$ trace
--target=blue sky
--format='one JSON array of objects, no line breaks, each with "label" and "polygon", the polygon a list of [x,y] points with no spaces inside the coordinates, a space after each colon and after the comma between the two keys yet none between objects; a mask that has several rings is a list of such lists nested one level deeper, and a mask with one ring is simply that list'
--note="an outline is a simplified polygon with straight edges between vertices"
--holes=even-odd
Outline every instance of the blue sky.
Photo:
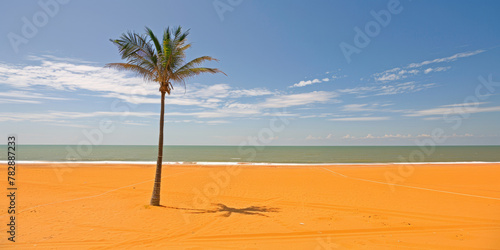
[{"label": "blue sky", "polygon": [[143,32],[146,25],[158,33],[168,26],[180,26],[190,29],[189,41],[193,43],[187,59],[207,55],[217,58],[221,61],[205,65],[222,69],[227,75],[207,75],[189,79],[186,88],[179,87],[167,99],[166,112],[165,145],[235,145],[246,144],[269,145],[415,145],[429,143],[448,145],[499,145],[500,139],[500,74],[500,3],[496,1],[274,1],[227,0],[187,1],[70,1],[42,0],[38,1],[7,1],[2,3],[0,36],[0,135],[17,134],[21,144],[78,144],[86,141],[95,144],[130,144],[153,145],[157,143],[160,102],[158,88],[154,83],[145,83],[134,75],[103,68],[106,63],[121,62],[117,50],[109,40],[129,30]]}]

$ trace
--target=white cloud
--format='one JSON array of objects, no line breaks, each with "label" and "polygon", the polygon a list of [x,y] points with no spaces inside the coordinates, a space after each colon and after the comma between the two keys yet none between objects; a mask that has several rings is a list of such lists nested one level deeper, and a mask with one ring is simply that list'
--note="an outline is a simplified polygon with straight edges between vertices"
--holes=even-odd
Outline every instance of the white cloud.
[{"label": "white cloud", "polygon": [[53,97],[44,95],[40,93],[24,91],[8,91],[6,92],[0,92],[0,97],[5,97],[14,98],[19,99],[17,98],[24,99],[35,99],[54,100],[73,100],[69,98]]},{"label": "white cloud", "polygon": [[[72,121],[73,122],[78,119],[97,117],[110,118],[108,117],[128,118],[135,117],[156,119],[159,115],[159,113],[153,112],[110,112],[106,111],[88,112],[72,112],[50,111],[46,113],[0,113],[0,121],[19,121],[52,122],[65,122]],[[258,114],[258,111],[251,111],[223,109],[217,111],[187,112],[165,112],[166,122],[190,122],[199,123],[216,124],[227,123],[230,121],[213,120],[215,121],[199,120],[179,120],[177,119],[173,120],[169,117],[179,117],[190,116],[198,118],[210,118],[233,117],[244,117],[253,114]],[[140,124],[132,124],[137,122],[128,120],[121,122],[125,124],[140,125],[144,125],[144,121]]]},{"label": "white cloud", "polygon": [[343,106],[342,110],[348,112],[355,112],[366,111],[370,111],[372,110],[365,107],[369,104],[348,104]]},{"label": "white cloud", "polygon": [[[38,87],[56,89],[60,91],[78,91],[85,95],[107,98],[119,99],[132,104],[160,104],[159,92],[155,83],[144,83],[142,79],[126,73],[93,65],[87,62],[62,58],[56,58],[48,56],[30,58],[37,61],[39,65],[24,66],[0,64],[0,83],[14,89],[37,89]],[[166,113],[172,116],[190,116],[200,118],[243,117],[263,115],[269,109],[291,107],[329,102],[339,102],[333,98],[339,95],[333,92],[318,91],[296,94],[282,94],[262,88],[243,89],[235,88],[225,83],[210,85],[194,84],[188,84],[188,88],[178,87],[166,99],[166,105],[192,106],[203,109],[201,111],[179,112]],[[5,103],[25,103],[38,104],[42,100],[71,100],[73,99],[49,96],[34,92],[9,91],[0,94],[8,98],[3,98],[0,102]],[[69,117],[77,118],[86,116],[90,117],[107,113],[90,112],[88,113],[68,113]],[[236,102],[237,99],[248,97],[267,97],[260,101],[250,100],[251,103]],[[9,119],[14,120],[24,119],[23,115],[9,114]],[[56,113],[48,111],[46,119],[55,119]],[[317,83],[322,81],[316,78],[310,83]]]},{"label": "white cloud", "polygon": [[389,117],[344,117],[342,118],[335,118],[329,119],[327,120],[334,121],[377,121],[388,120],[391,118]]},{"label": "white cloud", "polygon": [[266,116],[299,116],[296,114],[286,112],[276,113],[265,112],[266,109],[277,109],[312,104],[329,102],[333,101],[337,94],[333,92],[317,91],[305,93],[275,96],[266,98],[263,102],[255,103],[226,102],[225,104],[220,107],[210,110],[195,112],[174,112],[166,113],[166,116],[193,116],[199,118],[212,118],[235,117]]},{"label": "white cloud", "polygon": [[6,92],[0,92],[0,103],[21,104],[41,104],[43,99],[44,100],[55,100],[59,101],[68,100],[74,100],[70,98],[53,97],[44,95],[40,93],[35,92],[17,91],[8,91]]},{"label": "white cloud", "polygon": [[121,123],[126,125],[141,126],[147,126],[148,124],[143,122],[129,121],[124,121]]},{"label": "white cloud", "polygon": [[475,102],[471,103],[465,103],[453,104],[443,105],[440,107],[459,107],[457,108],[472,106],[477,106],[489,103],[487,102]]},{"label": "white cloud", "polygon": [[379,93],[374,94],[377,95],[390,95],[406,93],[410,93],[417,92],[430,88],[435,87],[436,83],[418,84],[414,82],[404,82],[406,83],[402,83],[390,85],[385,85],[381,87]]},{"label": "white cloud", "polygon": [[15,88],[24,89],[30,87],[39,86],[48,87],[59,90],[72,91],[79,89],[100,92],[107,92],[123,94],[156,94],[157,90],[156,85],[144,85],[142,79],[135,77],[131,77],[123,72],[96,66],[59,61],[55,61],[43,58],[40,65],[23,66],[0,64],[0,83]]},{"label": "white cloud", "polygon": [[29,104],[38,104],[42,103],[40,101],[28,100],[11,99],[6,98],[2,98],[1,100],[0,98],[0,103],[18,104],[20,103]]},{"label": "white cloud", "polygon": [[92,62],[79,59],[62,57],[52,56],[54,55],[45,54],[47,55],[37,56],[27,56],[28,61],[29,60],[36,61],[43,61],[47,59],[53,60],[54,61],[58,61],[74,63],[79,64],[92,64]]},{"label": "white cloud", "polygon": [[427,74],[431,72],[438,72],[445,71],[451,68],[450,66],[446,67],[440,67],[432,68],[428,68],[424,70],[424,73]]},{"label": "white cloud", "polygon": [[289,88],[302,87],[309,85],[311,85],[315,83],[319,83],[323,81],[318,79],[313,79],[315,80],[301,81],[291,86],[289,86]]},{"label": "white cloud", "polygon": [[338,96],[338,94],[334,92],[320,91],[315,91],[311,92],[305,93],[286,95],[281,95],[268,98],[262,103],[257,106],[264,108],[282,108],[296,106],[311,104],[316,103],[324,103],[330,101],[334,98]]},{"label": "white cloud", "polygon": [[[386,134],[383,136],[373,137],[376,138],[410,138],[412,137],[411,134],[405,135],[398,134],[394,135],[390,134]],[[429,137],[427,136],[422,136],[425,137]]]},{"label": "white cloud", "polygon": [[[421,134],[414,136],[410,134],[386,134],[382,136],[375,136],[371,134],[367,134],[366,136],[358,136],[358,137],[347,134],[347,135],[342,137],[342,139],[359,140],[370,140],[391,139],[391,140],[398,139],[407,139],[405,140],[411,139],[430,138],[431,136],[432,135],[426,134]],[[458,134],[446,135],[442,135],[441,138],[457,138],[472,137],[475,135],[467,133],[465,134]]]},{"label": "white cloud", "polygon": [[[31,55],[30,59],[39,62],[39,65],[14,65],[0,64],[0,83],[15,89],[21,89],[41,87],[47,87],[58,90],[65,91],[87,90],[92,92],[95,96],[111,98],[118,98],[131,103],[137,104],[160,103],[157,83],[145,83],[142,78],[132,76],[128,73],[93,65],[87,62],[72,59],[49,56],[37,57]],[[182,105],[191,105],[215,109],[220,101],[213,101],[223,98],[236,98],[272,95],[276,93],[263,88],[243,89],[235,89],[227,84],[204,85],[198,84],[189,84],[189,88],[185,89],[181,86],[176,88],[166,100],[167,104]],[[70,100],[66,98],[49,97],[34,93],[31,98],[50,100]],[[24,98],[21,92],[16,92],[17,96],[10,97]]]},{"label": "white cloud", "polygon": [[[247,118],[253,116],[298,116],[297,114],[287,113],[275,113],[263,112],[267,109],[281,108],[325,102],[330,101],[337,95],[332,92],[314,91],[316,92],[288,95],[282,95],[269,98],[262,102],[253,104],[249,103],[227,102],[221,106],[202,111],[188,112],[166,112],[165,117],[194,117],[202,119],[213,118],[243,117]],[[156,117],[159,115],[155,112],[124,112],[126,113],[101,111],[95,112],[72,112],[50,111],[45,113],[0,113],[0,121],[54,121],[68,119],[73,119],[95,117],[129,116],[134,117]],[[142,103],[146,102],[157,103],[159,98],[135,97],[136,98],[143,98],[140,100],[127,100],[130,102],[137,102]],[[185,101],[185,105],[189,104],[203,106],[203,103],[195,103],[197,100],[189,99],[182,100],[180,99],[172,99],[172,101],[177,103]],[[219,121],[214,122],[206,122],[209,124],[224,123]],[[211,101],[217,103],[217,101]],[[120,98],[120,96],[115,97]]]},{"label": "white cloud", "polygon": [[[457,114],[469,114],[487,112],[500,112],[500,106],[486,107],[480,107],[480,105],[485,103],[466,103],[462,104],[443,105],[439,107],[435,108],[415,111],[409,112],[411,113],[404,115],[411,117],[434,116],[454,115]],[[433,118],[427,118],[428,121]]]},{"label": "white cloud", "polygon": [[212,120],[210,121],[209,121],[204,122],[210,125],[223,124],[230,123],[229,121],[223,120]]},{"label": "white cloud", "polygon": [[371,103],[367,104],[351,104],[345,105],[342,107],[342,111],[347,112],[366,112],[364,111],[373,112],[404,112],[401,110],[397,110],[385,108],[386,107],[392,105],[394,105],[390,103]]},{"label": "white cloud", "polygon": [[255,88],[253,89],[237,89],[229,91],[229,97],[232,98],[247,97],[262,96],[271,95],[275,94],[275,93],[263,88]]},{"label": "white cloud", "polygon": [[332,75],[332,77],[331,78],[335,80],[335,79],[339,79],[347,77],[349,75],[339,75],[341,76],[337,75]]},{"label": "white cloud", "polygon": [[[418,63],[412,63],[402,68],[397,67],[392,69],[387,70],[382,72],[373,74],[372,77],[377,81],[384,82],[388,82],[407,78],[407,77],[419,74],[421,71],[417,69],[427,65],[438,63],[441,63],[454,61],[460,58],[464,58],[479,54],[486,50],[475,50],[477,51],[458,53],[449,57],[439,58],[432,60],[425,61]],[[432,68],[430,67],[424,70],[423,73],[428,74],[432,72],[436,72],[445,71],[452,67],[448,66],[446,67],[438,67]]]},{"label": "white cloud", "polygon": [[299,118],[322,118],[335,116],[334,114],[330,113],[320,113],[322,114],[318,114],[304,115],[300,115]]},{"label": "white cloud", "polygon": [[398,94],[419,92],[420,91],[435,87],[437,85],[434,83],[419,84],[413,81],[408,82],[380,85],[368,86],[336,90],[340,93],[351,94],[355,94],[363,96],[363,97],[368,96],[391,95]]},{"label": "white cloud", "polygon": [[449,62],[454,61],[460,58],[470,57],[471,56],[476,55],[480,53],[485,52],[485,50],[475,50],[477,51],[464,52],[455,54],[451,56],[442,58],[438,58],[433,60],[424,61],[419,63],[412,63],[407,66],[407,68],[416,68],[435,63]]},{"label": "white cloud", "polygon": [[324,137],[320,136],[315,136],[317,137],[310,135],[309,135],[304,139],[309,140],[328,140],[333,139],[334,136],[332,134],[328,134],[328,135]]},{"label": "white cloud", "polygon": [[[189,106],[197,106],[207,108],[217,108],[230,99],[235,99],[245,97],[251,97],[273,95],[274,93],[268,90],[260,88],[250,89],[233,89],[227,84],[204,85],[198,84],[192,84],[186,91],[185,93],[180,91],[173,92],[172,95],[166,97],[166,104]],[[130,103],[139,104],[159,104],[160,102],[159,94],[155,94],[153,98],[152,95],[137,95],[139,94],[130,95],[115,93],[110,93],[101,95],[103,97],[118,98]]]},{"label": "white cloud", "polygon": [[165,116],[191,116],[199,118],[216,118],[237,117],[247,117],[253,115],[259,115],[260,111],[256,109],[242,109],[232,108],[234,109],[226,108],[216,110],[212,111],[189,112],[173,112],[165,113]]},{"label": "white cloud", "polygon": [[220,84],[211,85],[191,84],[185,93],[183,88],[181,91],[174,92],[172,96],[178,97],[203,99],[210,98],[231,98],[250,97],[271,95],[275,94],[275,93],[264,88],[242,89],[234,89],[228,84],[222,83]]},{"label": "white cloud", "polygon": [[77,119],[81,118],[98,117],[144,117],[158,116],[158,114],[153,112],[109,112],[105,111],[89,112],[69,112],[53,111],[49,111],[46,113],[12,113],[10,112],[0,113],[0,121],[35,121],[52,122],[56,121]]},{"label": "white cloud", "polygon": [[296,117],[300,115],[296,114],[287,112],[279,112],[271,113],[265,112],[267,113],[263,113],[262,116],[266,116],[281,117]]},{"label": "white cloud", "polygon": [[375,79],[377,81],[391,81],[398,80],[403,77],[395,74],[386,74],[382,75],[382,76]]},{"label": "white cloud", "polygon": [[363,87],[357,87],[348,89],[344,89],[336,90],[341,93],[352,94],[364,94],[380,90],[380,87],[378,86],[368,86],[370,87],[365,86]]},{"label": "white cloud", "polygon": [[[323,79],[316,79],[304,81],[300,81],[299,83],[296,83],[288,87],[289,88],[303,87],[306,86],[311,85],[317,83],[326,82],[330,81],[330,78],[321,78]],[[342,78],[347,77],[347,75],[339,76],[334,75],[331,77],[332,79],[332,81],[338,79]]]},{"label": "white cloud", "polygon": [[[193,106],[197,106],[207,108],[216,108],[220,106],[219,102],[213,100],[218,100],[213,98],[203,99],[202,98],[198,99],[194,97],[187,97],[183,98],[181,97],[167,96],[165,100],[166,105],[172,105]],[[160,105],[161,99],[160,101],[160,96],[151,97],[139,95],[129,95],[114,93],[109,93],[97,96],[103,97],[120,99],[126,102],[134,104],[155,104]]]},{"label": "white cloud", "polygon": [[324,138],[321,137],[315,137],[311,135],[309,135],[304,139],[309,140],[320,140]]}]

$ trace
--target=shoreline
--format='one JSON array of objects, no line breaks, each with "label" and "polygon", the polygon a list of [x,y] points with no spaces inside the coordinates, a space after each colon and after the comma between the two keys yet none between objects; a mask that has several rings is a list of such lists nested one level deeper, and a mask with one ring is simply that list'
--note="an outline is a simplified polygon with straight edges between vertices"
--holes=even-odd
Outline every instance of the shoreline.
[{"label": "shoreline", "polygon": [[[472,164],[500,164],[500,162],[472,161],[463,161],[459,162],[375,162],[371,163],[362,162],[340,163],[287,163],[253,162],[163,162],[164,165],[201,165],[212,166],[235,165],[265,166],[269,165],[272,166],[335,166],[368,165],[372,166],[383,165],[449,165],[458,164],[463,165]],[[114,165],[156,165],[156,161],[16,161],[17,164],[86,164],[93,165],[97,164]],[[7,164],[9,161],[0,161],[0,164]]]}]

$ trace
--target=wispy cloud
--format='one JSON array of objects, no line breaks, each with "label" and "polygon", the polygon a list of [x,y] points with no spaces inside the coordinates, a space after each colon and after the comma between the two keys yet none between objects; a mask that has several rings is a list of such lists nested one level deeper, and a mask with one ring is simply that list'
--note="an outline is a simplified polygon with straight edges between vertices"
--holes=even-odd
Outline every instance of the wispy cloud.
[{"label": "wispy cloud", "polygon": [[309,140],[321,140],[325,138],[322,137],[315,137],[311,135],[309,135],[304,139]]},{"label": "wispy cloud", "polygon": [[[84,90],[89,91],[91,96],[118,99],[134,104],[158,104],[160,100],[156,84],[147,84],[140,78],[132,76],[126,73],[101,67],[88,62],[50,56],[37,57],[33,56],[28,59],[38,62],[38,65],[14,65],[0,64],[0,83],[14,89],[20,89],[41,87],[65,92],[69,91]],[[184,112],[173,112],[166,114],[173,116],[190,116],[200,118],[240,117],[263,115],[269,109],[283,108],[330,102],[340,102],[334,99],[338,94],[334,92],[317,91],[295,94],[285,94],[263,88],[256,88],[248,89],[234,88],[225,83],[210,85],[205,85],[194,83],[187,89],[177,87],[166,100],[167,105],[191,106],[203,109],[199,111]],[[27,93],[19,91],[0,92],[0,96],[5,96],[2,102],[28,103],[36,104],[43,100],[71,100],[67,98],[54,97],[36,93]],[[49,112],[45,114],[33,114],[34,120],[54,120],[60,118],[76,118],[100,116],[115,116],[113,112],[66,113]],[[24,119],[23,114],[7,114],[10,120]],[[252,97],[248,103],[243,103],[247,97]],[[260,101],[254,97],[261,97]]]},{"label": "wispy cloud", "polygon": [[[106,119],[115,117],[120,119],[141,118],[140,121],[131,120],[117,121],[122,124],[126,125],[143,126],[150,125],[149,120],[143,120],[146,118],[156,118],[159,114],[155,112],[109,112],[105,111],[89,112],[72,112],[50,111],[46,113],[0,113],[0,122],[9,121],[18,122],[22,121],[37,122],[43,122],[51,125],[62,126],[67,126],[85,128],[91,127],[84,124],[79,124],[79,119],[98,118],[106,118]],[[229,123],[229,121],[223,120],[187,119],[173,119],[170,117],[177,117],[190,116],[200,118],[216,118],[232,116],[235,114],[220,112],[196,112],[190,113],[173,112],[169,113],[166,113],[167,118],[165,122],[170,123],[170,122],[179,123],[179,122],[207,124],[212,125],[225,123]]]},{"label": "wispy cloud", "polygon": [[435,87],[437,84],[433,83],[420,84],[413,81],[408,82],[399,83],[379,85],[363,86],[353,88],[343,89],[336,90],[342,94],[354,94],[360,96],[360,97],[373,96],[393,95],[397,94],[412,93],[417,92],[431,88]]},{"label": "wispy cloud", "polygon": [[372,111],[372,108],[368,108],[368,104],[347,104],[349,105],[344,105],[342,109],[343,111],[352,112],[368,111]]},{"label": "wispy cloud", "polygon": [[143,121],[140,122],[136,121],[126,120],[128,121],[124,121],[121,123],[126,125],[141,126],[145,126],[149,125],[149,124]]},{"label": "wispy cloud", "polygon": [[324,136],[315,136],[309,135],[304,139],[307,140],[330,140],[334,138],[334,135],[333,134],[329,134],[323,137]]},{"label": "wispy cloud", "polygon": [[[362,140],[383,139],[414,139],[427,138],[431,138],[432,136],[428,134],[410,135],[412,134],[394,134],[376,135],[368,134],[365,136],[353,136],[348,134],[344,136],[343,135],[342,139],[355,140]],[[445,138],[458,138],[471,137],[475,136],[472,134],[466,133],[464,134],[459,134],[443,135],[440,137]]]},{"label": "wispy cloud", "polygon": [[473,51],[458,53],[448,57],[433,59],[435,60],[429,60],[418,63],[412,63],[407,66],[409,68],[418,68],[427,65],[437,63],[449,62],[454,61],[460,58],[463,58],[472,56],[485,52],[485,50],[475,50],[477,51]]},{"label": "wispy cloud", "polygon": [[315,83],[319,83],[324,81],[328,81],[330,79],[326,78],[321,80],[320,79],[316,79],[304,81],[300,81],[299,83],[294,84],[291,86],[289,86],[289,88],[302,87],[309,85],[311,85]]},{"label": "wispy cloud", "polygon": [[432,72],[438,72],[445,71],[451,68],[451,66],[447,66],[449,67],[442,67],[428,68],[423,71],[425,72],[423,73],[428,74]]},{"label": "wispy cloud", "polygon": [[[97,97],[119,99],[132,104],[160,104],[159,95],[156,84],[147,84],[140,78],[118,71],[101,67],[88,62],[50,56],[35,57],[31,55],[30,60],[37,61],[39,65],[14,65],[0,64],[0,84],[13,89],[39,88],[50,89],[54,91],[70,92],[84,90],[85,95]],[[192,112],[173,112],[168,115],[175,116],[191,116],[200,118],[240,117],[262,115],[269,109],[293,107],[318,103],[337,102],[334,98],[338,96],[336,92],[317,91],[295,94],[287,94],[269,90],[265,88],[253,88],[249,89],[235,88],[225,83],[206,85],[191,83],[187,89],[177,87],[166,100],[166,105],[192,106],[203,110]],[[0,102],[7,103],[23,103],[38,104],[42,100],[71,100],[71,99],[44,95],[39,93],[28,93],[16,90],[0,93],[0,96],[6,96]],[[67,113],[68,117],[80,118],[85,116],[89,117],[101,115],[115,115],[111,113],[90,112],[85,114],[81,113]],[[57,119],[59,112],[49,112],[45,114],[34,114],[34,119]],[[15,120],[24,119],[23,114],[8,114],[9,120]]]},{"label": "wispy cloud", "polygon": [[329,101],[340,102],[337,100],[332,99],[338,96],[337,92],[317,91],[312,92],[286,95],[281,95],[268,98],[262,103],[257,106],[264,108],[284,108],[288,107],[305,105],[309,104],[318,103],[324,103]]},{"label": "wispy cloud", "polygon": [[0,92],[0,103],[20,103],[35,104],[39,104],[43,102],[40,100],[55,100],[60,101],[73,100],[70,98],[53,97],[44,95],[45,94],[38,93],[19,91],[8,91],[6,92]]},{"label": "wispy cloud", "polygon": [[375,111],[392,112],[402,112],[399,110],[394,110],[386,108],[388,106],[394,105],[390,103],[366,103],[364,104],[351,104],[343,105],[342,110],[342,111],[349,112],[371,112]]},{"label": "wispy cloud", "polygon": [[[362,136],[356,136],[348,134],[342,136],[336,137],[331,134],[324,136],[317,136],[309,135],[305,137],[305,140],[315,141],[336,140],[340,139],[341,140],[349,140],[353,141],[366,140],[375,140],[379,141],[390,140],[411,140],[425,138],[432,138],[431,134],[420,134],[416,135],[408,134],[393,134],[375,135],[369,134]],[[442,135],[442,138],[460,138],[475,137],[479,137],[469,133],[462,134],[458,134],[454,133],[455,134]]]},{"label": "wispy cloud", "polygon": [[372,117],[366,116],[368,117],[352,117],[334,118],[329,119],[327,120],[334,121],[348,121],[346,122],[355,121],[353,122],[362,121],[379,121],[388,120],[391,118],[386,116],[382,117]]},{"label": "wispy cloud", "polygon": [[[145,83],[142,79],[123,72],[101,67],[84,61],[48,56],[39,57],[31,56],[30,59],[36,61],[40,65],[16,65],[0,64],[0,84],[16,89],[23,89],[37,87],[41,87],[64,91],[87,90],[99,97],[112,98],[118,98],[131,103],[138,104],[159,103],[159,93],[156,84],[150,83]],[[242,89],[236,89],[224,83],[211,85],[192,84],[186,91],[181,87],[175,89],[172,95],[167,98],[167,103],[175,105],[188,105],[217,108],[221,98],[232,98],[251,97],[271,95],[276,94],[264,88]],[[25,98],[26,94],[19,92],[6,92],[1,95],[10,95],[11,99]],[[51,100],[69,100],[66,98],[47,97],[40,94],[33,94],[32,98]]]},{"label": "wispy cloud", "polygon": [[375,80],[378,81],[384,82],[393,81],[397,80],[404,79],[411,75],[416,75],[420,73],[420,70],[412,69],[414,70],[407,70],[399,68],[393,68],[395,69],[388,70],[381,73],[377,73],[373,75]]},{"label": "wispy cloud", "polygon": [[269,109],[279,109],[312,104],[331,102],[339,102],[333,98],[337,96],[336,92],[317,91],[298,94],[280,95],[266,98],[264,101],[255,103],[248,103],[230,102],[226,103],[221,107],[216,109],[197,112],[176,112],[168,113],[165,115],[174,116],[194,116],[200,118],[212,118],[235,117],[264,116],[274,115],[279,116],[297,116],[297,114],[285,113],[270,113],[265,111]]},{"label": "wispy cloud", "polygon": [[181,120],[178,119],[174,120],[168,120],[164,122],[171,123],[193,123],[202,124],[213,125],[230,123],[230,121],[224,120],[195,120],[185,119]]},{"label": "wispy cloud", "polygon": [[[334,80],[342,78],[347,77],[347,75],[341,75],[343,76],[336,75],[334,75],[330,78],[326,77],[321,79],[318,78],[316,79],[304,81],[304,80],[294,84],[288,87],[289,88],[293,88],[302,87],[318,83],[325,82],[329,82],[330,80],[334,81]],[[326,72],[327,75],[330,72]]]},{"label": "wispy cloud", "polygon": [[144,95],[149,94],[156,94],[155,86],[143,86],[142,79],[128,75],[126,73],[89,64],[84,64],[67,61],[61,59],[57,60],[46,57],[31,57],[31,59],[36,61],[39,65],[24,65],[0,64],[0,84],[8,85],[13,88],[19,89],[40,86],[63,91],[86,90],[98,92],[105,92],[125,94],[132,94],[136,93]]},{"label": "wispy cloud", "polygon": [[[436,108],[413,111],[405,115],[411,117],[434,116],[454,115],[459,114],[468,114],[488,112],[500,112],[500,106],[484,107],[479,107],[486,103],[481,102],[479,103],[467,103],[459,104],[443,105]],[[436,117],[437,120],[440,117]]]},{"label": "wispy cloud", "polygon": [[4,112],[0,113],[0,121],[55,121],[77,119],[81,118],[98,117],[150,117],[159,115],[155,112],[109,112],[105,111],[89,112],[69,112],[53,111],[49,111],[45,113],[18,113]]},{"label": "wispy cloud", "polygon": [[17,104],[38,104],[42,103],[40,101],[30,100],[12,99],[6,98],[2,98],[1,100],[0,98],[0,103]]},{"label": "wispy cloud", "polygon": [[435,87],[437,85],[434,83],[418,84],[415,82],[404,82],[406,83],[402,83],[391,85],[385,85],[381,87],[379,91],[374,95],[390,95],[406,93],[412,93]]},{"label": "wispy cloud", "polygon": [[413,76],[423,73],[428,74],[432,72],[439,72],[449,70],[452,66],[440,67],[430,67],[426,69],[419,69],[425,66],[438,63],[442,63],[451,62],[456,60],[460,58],[464,58],[476,55],[485,52],[485,50],[477,50],[475,51],[458,53],[448,57],[434,59],[425,61],[418,63],[411,63],[406,66],[402,67],[398,67],[391,69],[378,73],[373,74],[372,77],[375,81],[383,82],[387,82],[404,79]]}]

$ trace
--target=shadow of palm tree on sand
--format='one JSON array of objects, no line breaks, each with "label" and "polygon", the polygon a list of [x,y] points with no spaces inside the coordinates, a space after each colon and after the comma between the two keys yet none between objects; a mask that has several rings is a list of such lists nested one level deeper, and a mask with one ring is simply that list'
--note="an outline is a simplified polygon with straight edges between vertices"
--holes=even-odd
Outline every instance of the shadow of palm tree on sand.
[{"label": "shadow of palm tree on sand", "polygon": [[274,208],[263,206],[251,206],[244,208],[237,208],[229,207],[223,204],[219,203],[217,204],[212,204],[216,206],[216,207],[212,209],[202,209],[188,208],[184,208],[164,206],[166,208],[185,210],[189,211],[189,213],[197,214],[210,213],[221,213],[220,217],[221,216],[226,217],[232,216],[230,215],[234,213],[249,215],[256,215],[268,217],[269,216],[263,213],[274,212],[278,212],[279,210],[278,208]]}]

